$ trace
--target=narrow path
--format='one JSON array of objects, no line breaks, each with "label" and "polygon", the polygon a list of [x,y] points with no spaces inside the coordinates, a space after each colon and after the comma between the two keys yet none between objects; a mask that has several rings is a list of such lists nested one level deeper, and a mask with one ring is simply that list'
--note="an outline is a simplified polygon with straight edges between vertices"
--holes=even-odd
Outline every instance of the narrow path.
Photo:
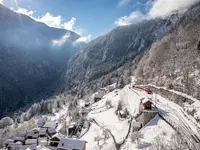
[{"label": "narrow path", "polygon": [[[109,133],[112,138],[115,145],[116,150],[120,150],[121,146],[126,142],[126,140],[128,137],[131,131],[131,128],[133,119],[132,116],[129,124],[129,126],[126,136],[124,138],[121,142],[117,142],[115,137],[112,132],[108,129],[105,128],[106,131]],[[92,120],[95,124],[101,128],[104,128],[103,126],[98,123],[95,119],[92,119]]]}]

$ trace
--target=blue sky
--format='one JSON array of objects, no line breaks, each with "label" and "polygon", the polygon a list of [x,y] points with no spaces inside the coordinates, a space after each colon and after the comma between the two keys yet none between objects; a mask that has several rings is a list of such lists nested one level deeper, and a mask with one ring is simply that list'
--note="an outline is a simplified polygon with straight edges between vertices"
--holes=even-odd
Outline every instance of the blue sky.
[{"label": "blue sky", "polygon": [[3,5],[14,10],[14,11],[28,15],[34,19],[45,23],[50,26],[59,28],[63,28],[75,31],[85,38],[82,40],[88,41],[96,37],[104,34],[111,30],[117,26],[122,25],[127,25],[132,23],[136,23],[144,19],[163,16],[170,14],[173,10],[177,10],[181,8],[185,7],[199,0],[0,0]]}]

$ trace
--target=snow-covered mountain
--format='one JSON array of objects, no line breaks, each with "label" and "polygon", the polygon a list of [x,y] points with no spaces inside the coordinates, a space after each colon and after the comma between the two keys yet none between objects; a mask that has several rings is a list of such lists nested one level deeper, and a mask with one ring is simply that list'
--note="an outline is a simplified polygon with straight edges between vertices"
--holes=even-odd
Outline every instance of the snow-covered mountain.
[{"label": "snow-covered mountain", "polygon": [[49,27],[43,23],[37,22],[25,15],[16,13],[12,11],[0,4],[0,84],[0,117],[6,113],[11,111],[11,112],[36,100],[38,97],[43,98],[46,96],[53,94],[54,89],[53,91],[50,87],[54,84],[53,88],[56,88],[55,83],[62,75],[66,68],[68,59],[79,49],[73,44],[80,36],[73,32],[66,30],[62,29],[58,29]]},{"label": "snow-covered mountain", "polygon": [[200,65],[199,67],[200,62],[199,58],[200,54],[200,32],[199,34],[200,26],[200,2],[192,7],[187,12],[183,14],[179,20],[175,29],[169,34],[165,36],[159,41],[154,44],[149,52],[144,56],[140,62],[136,71],[136,74],[140,82],[144,82],[152,84],[159,86],[164,86],[168,88],[176,90],[181,92],[186,93],[198,99],[200,98],[199,90],[199,86],[200,72],[199,73]]},{"label": "snow-covered mountain", "polygon": [[103,36],[97,38],[90,42],[85,48],[81,50],[74,56],[70,60],[68,65],[68,69],[66,75],[67,82],[66,83],[67,88],[70,88],[76,85],[84,84],[99,78],[111,72],[115,71],[126,63],[134,60],[138,56],[151,48],[151,45],[155,42],[159,40],[165,35],[171,31],[178,20],[180,16],[176,15],[171,16],[164,19],[146,20],[138,24],[131,25],[127,26],[118,27],[111,31],[107,34]]}]

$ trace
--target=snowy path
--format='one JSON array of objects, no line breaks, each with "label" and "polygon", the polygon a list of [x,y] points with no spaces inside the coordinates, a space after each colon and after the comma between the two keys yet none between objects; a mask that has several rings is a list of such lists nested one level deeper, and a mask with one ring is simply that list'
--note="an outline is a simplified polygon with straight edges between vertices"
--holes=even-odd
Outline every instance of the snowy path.
[{"label": "snowy path", "polygon": [[132,90],[130,86],[126,86],[120,93],[121,96],[124,103],[126,104],[129,111],[132,116],[136,116],[139,112],[139,107],[141,95],[137,92],[136,93],[133,89]]}]

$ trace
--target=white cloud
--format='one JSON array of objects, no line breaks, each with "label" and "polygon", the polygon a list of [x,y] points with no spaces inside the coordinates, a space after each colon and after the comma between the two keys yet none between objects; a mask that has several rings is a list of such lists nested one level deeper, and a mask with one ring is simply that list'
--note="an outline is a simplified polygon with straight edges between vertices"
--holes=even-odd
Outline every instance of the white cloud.
[{"label": "white cloud", "polygon": [[148,14],[150,18],[163,17],[167,16],[171,14],[175,11],[177,11],[181,12],[187,10],[188,6],[189,7],[195,3],[199,1],[200,0],[157,0],[153,2],[152,3],[152,7],[150,9]]},{"label": "white cloud", "polygon": [[[30,10],[30,11],[24,8],[20,8],[20,7],[16,10],[14,10],[15,12],[27,15],[28,16],[32,16],[35,11]],[[12,10],[14,9],[12,8],[11,8]]]},{"label": "white cloud", "polygon": [[137,11],[132,12],[129,16],[125,16],[118,18],[115,22],[116,25],[119,26],[129,25],[130,24],[139,22],[145,18],[145,14],[144,16],[141,12]]},{"label": "white cloud", "polygon": [[66,40],[70,37],[70,34],[66,33],[68,34],[65,34],[64,36],[57,40],[53,40],[52,42],[54,46],[55,45],[59,46],[64,44]]},{"label": "white cloud", "polygon": [[72,17],[69,21],[64,23],[63,25],[65,29],[69,30],[73,30],[75,24],[76,18]]},{"label": "white cloud", "polygon": [[130,2],[132,0],[120,0],[118,4],[119,6],[123,6]]},{"label": "white cloud", "polygon": [[[43,16],[41,17],[35,17],[32,15],[36,12],[35,11],[29,10],[25,8],[20,8],[20,7],[16,10],[13,8],[10,9],[18,13],[24,14],[39,22],[43,22],[44,23],[50,27],[60,28],[76,32],[77,34],[82,35],[83,31],[83,29],[75,27],[76,19],[77,18],[73,17],[68,21],[63,22],[63,20],[61,16],[60,15],[56,16],[48,12]],[[64,43],[64,42],[68,37],[69,36],[65,35],[60,39],[51,41],[54,43],[52,44],[55,44],[60,45]],[[79,38],[80,42],[81,41],[89,42],[91,39],[91,35],[87,35],[87,36]]]},{"label": "white cloud", "polygon": [[0,0],[0,4],[3,4],[3,0]]},{"label": "white cloud", "polygon": [[[174,12],[182,13],[185,11],[192,5],[199,1],[200,1],[200,0],[150,0],[146,3],[146,7],[150,10],[145,15],[143,14],[139,11],[133,11],[129,16],[125,16],[118,18],[115,22],[116,25],[119,26],[127,25],[139,22],[145,19],[151,19],[159,17],[165,17],[173,13]],[[122,0],[119,2],[123,2],[123,0]],[[124,0],[125,1],[127,0]]]},{"label": "white cloud", "polygon": [[62,27],[61,18],[61,16],[54,16],[48,12],[42,17],[34,18],[36,21],[42,22],[46,24],[51,27],[59,28]]},{"label": "white cloud", "polygon": [[88,35],[84,37],[80,37],[77,41],[76,39],[77,44],[79,42],[86,42],[87,43],[91,41],[92,39],[92,35],[88,34],[90,35]]}]

